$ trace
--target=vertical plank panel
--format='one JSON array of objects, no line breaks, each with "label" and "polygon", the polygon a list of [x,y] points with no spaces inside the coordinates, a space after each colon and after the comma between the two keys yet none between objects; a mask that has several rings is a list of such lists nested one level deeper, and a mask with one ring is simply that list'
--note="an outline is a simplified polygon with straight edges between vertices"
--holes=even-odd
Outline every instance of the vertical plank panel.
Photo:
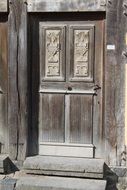
[{"label": "vertical plank panel", "polygon": [[100,21],[98,21],[95,26],[95,60],[94,71],[94,75],[95,85],[97,85],[101,88],[97,91],[97,95],[95,97],[94,95],[94,100],[93,105],[94,103],[93,110],[93,144],[94,144],[96,148],[95,153],[95,157],[99,158],[105,155],[104,150],[105,144],[104,129],[103,118],[104,112],[103,108],[104,94],[104,79],[103,81],[104,73],[103,74],[104,66],[104,37],[105,21],[103,20]]},{"label": "vertical plank panel", "polygon": [[64,142],[64,106],[65,108],[64,101],[64,95],[59,94],[44,94],[39,97],[42,98],[41,102],[43,103],[39,106],[41,106],[42,112],[41,110],[42,115],[40,115],[40,131],[39,133],[41,134],[40,139],[40,141],[45,142]]},{"label": "vertical plank panel", "polygon": [[70,143],[70,95],[69,94],[67,95],[66,93],[65,98],[65,141],[66,143]]},{"label": "vertical plank panel", "polygon": [[[29,18],[28,25],[29,29],[28,40],[28,57],[29,77],[29,91],[31,91],[29,94],[29,131],[28,140],[29,146],[28,144],[29,149],[28,150],[28,154],[33,156],[34,155],[38,154],[38,135],[39,137],[38,128],[39,109],[39,95],[38,91],[39,89],[40,75],[39,56],[39,24],[38,17],[34,17],[34,19],[32,15],[29,15],[28,20]],[[35,139],[33,140],[31,142],[31,139]]]},{"label": "vertical plank panel", "polygon": [[92,144],[92,124],[93,119],[92,116],[93,115],[92,112],[93,106],[92,95],[91,97],[87,95],[71,95],[70,98],[70,139],[71,143],[77,143]]}]

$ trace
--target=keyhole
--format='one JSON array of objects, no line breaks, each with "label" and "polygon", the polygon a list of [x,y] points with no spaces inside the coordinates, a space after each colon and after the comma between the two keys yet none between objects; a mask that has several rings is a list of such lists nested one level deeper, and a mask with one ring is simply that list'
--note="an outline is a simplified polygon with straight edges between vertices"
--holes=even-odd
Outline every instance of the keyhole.
[{"label": "keyhole", "polygon": [[72,87],[69,86],[68,89],[70,92],[72,89]]}]

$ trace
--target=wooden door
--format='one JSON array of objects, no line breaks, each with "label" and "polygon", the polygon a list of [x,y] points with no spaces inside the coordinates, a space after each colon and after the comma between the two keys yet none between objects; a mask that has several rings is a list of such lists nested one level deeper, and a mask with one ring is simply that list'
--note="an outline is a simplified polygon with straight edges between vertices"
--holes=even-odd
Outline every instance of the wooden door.
[{"label": "wooden door", "polygon": [[[39,128],[39,154],[42,155],[68,156],[73,157],[92,157],[96,156],[96,152],[100,152],[102,133],[102,115],[103,93],[103,33],[104,25],[103,20],[87,21],[58,21],[54,20],[48,21],[38,19],[31,22],[34,31],[33,36],[36,34],[36,38],[32,40],[38,40],[38,42],[34,42],[33,63],[34,67],[31,75],[35,75],[36,66],[36,61],[40,62],[38,68],[39,72],[36,72],[39,76],[39,85],[33,85],[33,97],[32,101],[33,107],[32,116],[35,120],[36,115],[38,115],[38,120],[36,123]],[[36,44],[38,43],[39,52],[37,55]],[[37,78],[33,76],[34,84]],[[38,97],[35,102],[34,96]],[[36,33],[38,27],[38,36]],[[36,29],[34,27],[38,25]],[[34,58],[38,56],[38,58]]]}]

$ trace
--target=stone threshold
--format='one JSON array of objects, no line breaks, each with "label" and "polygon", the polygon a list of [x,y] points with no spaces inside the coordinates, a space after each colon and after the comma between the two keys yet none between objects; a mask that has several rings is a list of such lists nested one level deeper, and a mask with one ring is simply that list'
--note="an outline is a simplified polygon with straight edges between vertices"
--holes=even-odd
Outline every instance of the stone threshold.
[{"label": "stone threshold", "polygon": [[102,159],[91,159],[81,158],[63,157],[59,157],[53,156],[55,157],[49,156],[35,156],[33,157],[28,157],[25,161],[23,166],[26,173],[32,174],[49,175],[73,177],[93,178],[98,179],[102,179],[104,174],[104,160]]}]

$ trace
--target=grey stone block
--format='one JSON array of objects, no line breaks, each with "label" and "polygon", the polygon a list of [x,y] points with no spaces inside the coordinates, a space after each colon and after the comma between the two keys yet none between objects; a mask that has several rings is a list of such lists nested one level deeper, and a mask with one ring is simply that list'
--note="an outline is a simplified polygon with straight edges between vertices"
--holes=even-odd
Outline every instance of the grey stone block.
[{"label": "grey stone block", "polygon": [[106,181],[102,180],[83,179],[78,178],[74,178],[56,177],[43,176],[39,177],[40,176],[36,177],[32,177],[22,178],[18,181],[16,186],[16,190],[105,190],[106,188]]},{"label": "grey stone block", "polygon": [[16,185],[16,181],[18,180],[10,178],[6,178],[1,180],[0,181],[0,190],[14,190]]},{"label": "grey stone block", "polygon": [[111,165],[110,169],[119,177],[127,177],[127,167],[119,166],[112,167]]},{"label": "grey stone block", "polygon": [[95,178],[103,178],[104,160],[100,159],[93,159],[79,158],[61,157],[42,156],[37,156],[33,157],[29,157],[25,160],[24,165],[24,169],[25,169],[27,173],[37,174],[56,175],[80,177]]}]

